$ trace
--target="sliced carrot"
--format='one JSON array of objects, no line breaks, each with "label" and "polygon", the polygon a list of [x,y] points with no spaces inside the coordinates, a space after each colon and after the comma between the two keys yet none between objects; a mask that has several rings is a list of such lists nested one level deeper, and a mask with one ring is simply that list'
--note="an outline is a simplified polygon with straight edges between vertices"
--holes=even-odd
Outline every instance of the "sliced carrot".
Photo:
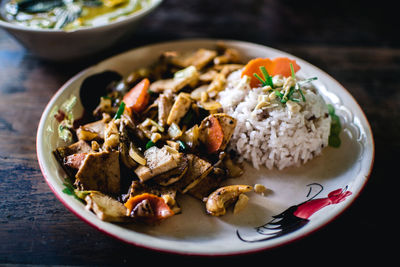
[{"label": "sliced carrot", "polygon": [[273,60],[273,69],[270,74],[272,76],[280,74],[286,77],[292,76],[291,75],[290,63],[294,64],[293,65],[294,72],[297,72],[300,68],[299,64],[298,66],[295,60],[292,60],[286,57],[278,57]]},{"label": "sliced carrot", "polygon": [[137,218],[146,222],[153,223],[167,218],[175,214],[165,202],[164,199],[153,194],[148,193],[144,193],[139,195],[135,196],[129,198],[125,205],[131,215],[132,210],[134,210],[136,206],[142,202],[142,201],[147,200],[150,204],[152,211],[151,215],[140,216]]},{"label": "sliced carrot", "polygon": [[123,98],[123,100],[128,108],[138,113],[139,113],[145,109],[148,104],[150,98],[150,94],[148,93],[148,89],[150,84],[149,80],[146,78],[140,82],[133,87]]},{"label": "sliced carrot", "polygon": [[301,68],[297,64],[295,60],[292,60],[286,57],[279,57],[274,59],[264,58],[257,58],[249,61],[242,71],[242,78],[245,74],[251,78],[250,83],[251,88],[258,87],[262,84],[255,76],[254,78],[254,73],[258,74],[261,77],[263,77],[260,67],[264,66],[270,76],[278,75],[279,74],[287,77],[291,76],[290,62],[291,64],[292,62],[294,71],[296,72]]},{"label": "sliced carrot", "polygon": [[209,119],[210,125],[208,129],[207,142],[206,147],[207,145],[207,152],[210,154],[217,152],[220,148],[222,144],[224,136],[224,133],[222,128],[218,120],[218,119],[211,115]]}]

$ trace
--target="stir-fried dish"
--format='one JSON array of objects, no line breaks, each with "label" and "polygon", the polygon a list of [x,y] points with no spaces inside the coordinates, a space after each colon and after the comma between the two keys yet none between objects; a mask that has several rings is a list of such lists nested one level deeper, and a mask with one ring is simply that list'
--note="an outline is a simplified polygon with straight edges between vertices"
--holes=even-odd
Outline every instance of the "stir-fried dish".
[{"label": "stir-fried dish", "polygon": [[[188,53],[165,52],[153,66],[137,69],[124,79],[114,72],[106,72],[89,77],[82,85],[80,95],[87,117],[73,120],[66,111],[58,110],[56,116],[60,122],[59,135],[68,141],[75,140],[72,145],[57,148],[54,153],[73,183],[74,194],[86,202],[88,208],[94,211],[101,219],[109,221],[124,221],[137,220],[149,222],[155,222],[180,212],[179,204],[176,199],[177,194],[188,194],[202,201],[208,197],[207,212],[213,215],[222,215],[227,202],[234,200],[242,193],[249,191],[253,187],[245,185],[233,185],[209,197],[210,193],[219,187],[221,181],[229,177],[240,176],[243,172],[239,165],[235,164],[226,149],[235,128],[236,120],[223,112],[220,103],[215,100],[219,92],[223,90],[226,78],[230,73],[243,67],[237,51],[220,45],[216,50],[201,49]],[[65,106],[73,105],[74,99],[70,99]]]},{"label": "stir-fried dish", "polygon": [[54,110],[54,116],[59,121],[58,135],[71,145],[59,147],[53,152],[69,177],[66,190],[86,203],[86,207],[103,220],[116,222],[137,221],[148,223],[157,222],[181,212],[179,195],[189,195],[203,202],[206,213],[215,216],[225,215],[227,206],[235,204],[233,210],[235,214],[245,207],[248,199],[245,193],[252,191],[264,194],[265,186],[258,184],[253,186],[241,184],[222,185],[227,178],[237,177],[243,174],[241,162],[250,161],[256,169],[261,165],[279,169],[303,164],[320,153],[328,144],[339,145],[340,121],[332,105],[327,105],[311,83],[318,78],[300,79],[295,74],[300,68],[295,61],[287,58],[265,59],[254,59],[243,65],[238,50],[226,47],[222,42],[213,49],[200,49],[188,52],[167,51],[163,53],[155,63],[135,70],[125,77],[113,71],[107,71],[87,77],[82,83],[79,97],[86,113],[80,118],[74,118],[72,111],[77,99],[74,95],[60,107]]},{"label": "stir-fried dish", "polygon": [[73,30],[83,27],[104,25],[119,18],[136,12],[150,5],[152,0],[8,0],[4,5],[2,15],[3,19],[12,23],[34,28]]}]

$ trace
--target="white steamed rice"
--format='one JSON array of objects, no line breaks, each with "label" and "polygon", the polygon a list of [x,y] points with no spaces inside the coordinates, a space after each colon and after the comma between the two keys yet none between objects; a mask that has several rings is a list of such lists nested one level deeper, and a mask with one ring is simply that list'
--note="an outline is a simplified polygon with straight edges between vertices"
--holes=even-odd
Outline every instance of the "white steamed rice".
[{"label": "white steamed rice", "polygon": [[257,116],[252,113],[258,102],[258,95],[262,93],[262,88],[256,88],[250,89],[249,85],[240,81],[240,76],[241,70],[233,73],[228,77],[228,81],[226,89],[219,93],[219,100],[225,112],[237,119],[237,125],[231,139],[229,149],[236,151],[240,161],[250,161],[258,170],[262,165],[270,169],[275,168],[282,169],[291,166],[298,166],[305,163],[321,153],[322,149],[328,145],[328,141],[330,130],[331,119],[328,113],[326,104],[315,88],[310,85],[302,87],[306,101],[297,103],[301,106],[300,112],[291,112],[287,106],[279,103],[276,107],[265,109],[264,111],[260,109]]}]

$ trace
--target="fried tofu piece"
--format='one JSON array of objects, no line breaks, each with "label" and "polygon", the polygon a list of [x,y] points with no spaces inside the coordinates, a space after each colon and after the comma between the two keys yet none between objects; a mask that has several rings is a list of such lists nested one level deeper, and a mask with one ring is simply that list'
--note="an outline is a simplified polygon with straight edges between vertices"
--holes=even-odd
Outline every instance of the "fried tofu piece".
[{"label": "fried tofu piece", "polygon": [[174,103],[172,107],[168,116],[167,123],[169,125],[173,124],[174,122],[177,126],[178,125],[180,121],[185,115],[191,107],[192,101],[189,94],[187,93],[180,93]]},{"label": "fried tofu piece", "polygon": [[119,151],[105,151],[101,152],[88,153],[85,158],[80,167],[76,175],[76,179],[75,184],[79,189],[84,190],[93,190],[100,191],[107,194],[107,193],[114,194],[120,192],[120,174]]},{"label": "fried tofu piece", "polygon": [[172,107],[173,102],[172,95],[162,94],[161,93],[158,99],[158,122],[161,126],[165,126],[167,124],[167,120]]},{"label": "fried tofu piece", "polygon": [[155,146],[145,150],[144,155],[146,159],[146,166],[140,166],[134,170],[136,174],[142,183],[158,175],[171,170],[177,167],[180,158],[176,156],[169,153],[166,147],[160,149]]}]

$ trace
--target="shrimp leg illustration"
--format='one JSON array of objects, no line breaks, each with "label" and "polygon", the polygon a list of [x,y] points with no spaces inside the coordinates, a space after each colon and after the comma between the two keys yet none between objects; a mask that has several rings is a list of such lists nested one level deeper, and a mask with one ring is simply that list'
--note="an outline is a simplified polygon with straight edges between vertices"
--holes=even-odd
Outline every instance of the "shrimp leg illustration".
[{"label": "shrimp leg illustration", "polygon": [[[343,201],[353,193],[347,190],[347,185],[342,189],[337,189],[330,192],[325,198],[316,198],[323,190],[323,186],[317,183],[313,183],[306,186],[310,188],[307,195],[309,199],[299,204],[290,207],[278,215],[274,215],[272,220],[261,226],[255,227],[256,232],[260,235],[256,238],[246,238],[241,235],[238,230],[236,232],[239,239],[245,242],[249,242],[249,243],[265,241],[279,237],[295,231],[305,226],[309,221],[309,219],[313,214],[327,206],[339,203]],[[320,189],[310,197],[315,188]]]}]

